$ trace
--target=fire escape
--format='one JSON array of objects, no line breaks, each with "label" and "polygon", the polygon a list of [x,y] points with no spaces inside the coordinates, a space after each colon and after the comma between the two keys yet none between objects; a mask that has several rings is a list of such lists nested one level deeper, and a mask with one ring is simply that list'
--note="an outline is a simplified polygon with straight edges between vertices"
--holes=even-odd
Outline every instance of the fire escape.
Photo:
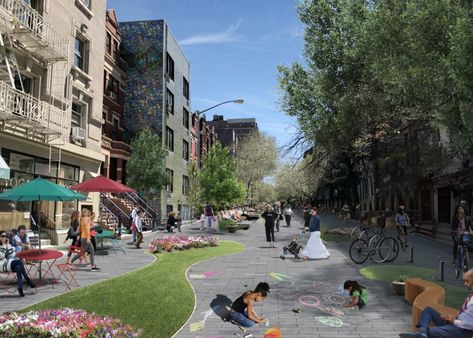
[{"label": "fire escape", "polygon": [[[67,67],[69,50],[69,41],[55,30],[51,25],[47,23],[39,12],[21,0],[0,0],[0,131],[48,144],[55,139],[64,138],[68,133],[70,125],[70,114],[67,113],[70,107],[70,100],[64,97]],[[24,76],[25,72],[34,78],[34,85]]]}]

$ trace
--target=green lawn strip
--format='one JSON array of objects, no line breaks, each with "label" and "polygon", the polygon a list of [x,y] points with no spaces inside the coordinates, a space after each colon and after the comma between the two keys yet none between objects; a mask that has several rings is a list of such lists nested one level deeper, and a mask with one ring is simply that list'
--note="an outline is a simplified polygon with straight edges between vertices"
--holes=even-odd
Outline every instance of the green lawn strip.
[{"label": "green lawn strip", "polygon": [[186,269],[194,263],[211,258],[240,252],[244,250],[245,246],[239,242],[221,241],[218,247],[201,248],[158,254],[158,260],[144,268],[121,276],[72,291],[37,304],[22,311],[69,307],[119,319],[135,328],[143,328],[143,337],[171,337],[185,322],[191,316],[194,306],[194,292],[185,277]]},{"label": "green lawn strip", "polygon": [[467,289],[464,287],[459,287],[450,285],[444,282],[434,281],[432,277],[439,273],[436,270],[411,266],[383,265],[379,265],[375,266],[371,266],[360,269],[359,271],[361,275],[369,279],[390,282],[397,279],[402,274],[408,277],[417,277],[437,283],[444,288],[446,293],[445,300],[445,305],[448,306],[459,309],[468,293]]}]

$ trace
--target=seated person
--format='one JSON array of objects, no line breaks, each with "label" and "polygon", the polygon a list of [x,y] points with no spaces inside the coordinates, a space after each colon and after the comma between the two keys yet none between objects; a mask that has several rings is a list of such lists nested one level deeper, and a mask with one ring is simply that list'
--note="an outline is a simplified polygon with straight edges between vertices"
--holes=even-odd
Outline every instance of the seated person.
[{"label": "seated person", "polygon": [[23,292],[23,278],[25,279],[28,285],[32,288],[36,287],[32,282],[24,266],[23,262],[15,257],[16,254],[14,249],[9,243],[6,232],[0,233],[0,266],[3,267],[1,271],[6,272],[15,272],[17,275],[18,292],[21,297],[25,296]]},{"label": "seated person", "polygon": [[29,237],[26,232],[26,226],[21,224],[18,228],[18,233],[14,236],[14,240],[16,245],[16,252],[19,252],[25,250],[32,249],[32,245],[30,243]]},{"label": "seated person", "polygon": [[[419,338],[470,338],[473,336],[473,293],[470,293],[465,300],[463,305],[455,317],[443,316],[437,311],[430,307],[425,308],[417,325],[419,329],[419,333],[402,333],[398,336],[402,338],[414,337]],[[473,287],[473,269],[472,269],[465,273],[463,278],[466,287],[471,291]],[[431,326],[432,322],[436,326]]]},{"label": "seated person", "polygon": [[175,231],[172,231],[176,228],[177,224],[178,221],[176,217],[176,213],[173,211],[171,211],[168,215],[168,217],[166,225],[166,230],[171,233]]}]

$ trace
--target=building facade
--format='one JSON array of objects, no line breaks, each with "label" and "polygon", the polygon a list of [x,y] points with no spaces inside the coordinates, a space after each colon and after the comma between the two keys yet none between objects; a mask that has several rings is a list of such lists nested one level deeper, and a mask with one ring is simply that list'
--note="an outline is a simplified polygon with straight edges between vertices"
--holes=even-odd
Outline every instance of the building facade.
[{"label": "building facade", "polygon": [[222,115],[214,115],[212,121],[208,121],[207,123],[210,127],[214,127],[217,137],[221,144],[229,149],[231,154],[235,156],[238,144],[244,137],[253,132],[258,132],[258,128],[257,123],[255,118],[250,118],[232,119],[224,120]]},{"label": "building facade", "polygon": [[149,21],[121,22],[120,27],[123,36],[122,41],[123,53],[127,66],[127,72],[125,104],[125,118],[128,134],[133,135],[146,127],[150,127],[159,134],[162,140],[162,145],[167,151],[165,162],[170,183],[161,191],[159,200],[156,206],[163,220],[171,210],[181,212],[183,219],[189,219],[190,211],[188,198],[189,186],[188,166],[191,159],[191,131],[192,123],[190,111],[190,65],[164,20]]},{"label": "building facade", "polygon": [[[104,158],[101,148],[104,42],[105,30],[105,0],[88,1],[84,0],[66,1],[32,1],[15,0],[0,3],[0,27],[1,39],[0,76],[0,128],[0,153],[10,170],[8,176],[0,179],[0,190],[4,191],[37,177],[41,176],[59,184],[70,186],[97,174]],[[30,215],[35,215],[38,207],[45,217],[43,227],[55,244],[66,233],[72,211],[84,206],[98,210],[98,194],[89,194],[89,199],[82,202],[32,202],[11,204],[0,200],[0,223],[3,230],[23,224],[30,226]]]},{"label": "building facade", "polygon": [[101,174],[109,178],[117,181],[126,184],[126,171],[127,165],[130,155],[130,147],[125,138],[125,119],[124,114],[126,73],[125,72],[125,62],[121,57],[120,48],[122,36],[118,26],[118,21],[114,10],[107,10],[106,17],[105,56],[103,82],[103,105],[102,146],[102,150],[105,157],[101,170]]}]

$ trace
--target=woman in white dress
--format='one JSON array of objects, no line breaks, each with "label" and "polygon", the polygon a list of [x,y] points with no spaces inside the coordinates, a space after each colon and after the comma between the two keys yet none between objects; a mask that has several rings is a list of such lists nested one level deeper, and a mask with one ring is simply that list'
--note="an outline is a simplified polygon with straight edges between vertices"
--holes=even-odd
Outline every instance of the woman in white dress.
[{"label": "woman in white dress", "polygon": [[322,242],[321,238],[320,225],[320,219],[317,214],[317,208],[313,207],[311,210],[311,216],[309,228],[311,234],[306,246],[306,248],[302,251],[302,255],[304,259],[326,259],[330,257],[330,253]]}]

